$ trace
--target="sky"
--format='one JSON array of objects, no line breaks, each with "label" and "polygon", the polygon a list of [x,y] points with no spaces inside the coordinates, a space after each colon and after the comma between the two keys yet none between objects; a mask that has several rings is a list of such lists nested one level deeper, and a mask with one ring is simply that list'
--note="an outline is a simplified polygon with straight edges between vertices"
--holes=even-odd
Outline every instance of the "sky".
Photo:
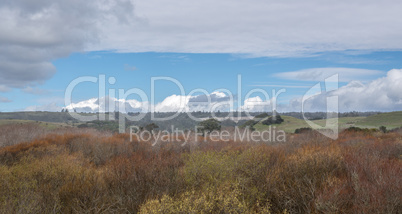
[{"label": "sky", "polygon": [[[0,112],[23,111],[60,111],[65,107],[79,111],[108,111],[120,109],[126,111],[161,111],[234,110],[267,111],[275,108],[279,111],[315,111],[328,109],[327,97],[337,97],[339,111],[393,111],[402,110],[402,27],[402,1],[349,1],[280,1],[252,0],[248,1],[174,0],[168,2],[153,0],[118,0],[82,1],[41,0],[33,2],[29,0],[0,0],[0,101]],[[73,88],[72,83],[82,80]],[[72,95],[66,102],[66,94]]]}]

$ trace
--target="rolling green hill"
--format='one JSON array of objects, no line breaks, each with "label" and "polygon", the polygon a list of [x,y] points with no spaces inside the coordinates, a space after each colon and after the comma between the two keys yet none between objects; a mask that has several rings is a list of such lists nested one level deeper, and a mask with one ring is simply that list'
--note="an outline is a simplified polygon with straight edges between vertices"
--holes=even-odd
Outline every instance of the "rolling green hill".
[{"label": "rolling green hill", "polygon": [[[371,128],[379,128],[380,126],[384,126],[388,129],[399,128],[397,127],[402,127],[402,111],[396,112],[383,113],[366,117],[342,117],[338,119],[339,129],[345,129],[350,127]],[[310,127],[306,121],[289,116],[281,116],[284,120],[284,122],[278,125],[274,125],[277,127],[277,130],[283,130],[289,133],[294,133],[295,129],[306,127]],[[253,127],[261,131],[266,129],[270,126],[264,125],[260,122]],[[324,127],[327,121],[328,120],[325,119],[321,120],[313,120],[312,122],[316,123],[316,124]],[[334,120],[329,119],[330,124]]]},{"label": "rolling green hill", "polygon": [[381,113],[381,114],[369,116],[357,122],[356,124],[358,127],[367,128],[377,128],[380,126],[384,126],[388,128],[389,129],[395,128],[402,127],[402,110],[397,112]]},{"label": "rolling green hill", "polygon": [[[9,113],[0,113],[0,125],[12,123],[22,123],[35,122],[50,128],[64,126],[70,126],[74,123],[77,125],[82,124],[71,117],[68,113],[58,112],[11,112]],[[385,126],[388,130],[395,128],[402,127],[402,111],[397,112],[382,113],[365,117],[340,117],[338,120],[340,129],[348,128],[353,126],[363,128],[378,128],[381,126]],[[184,112],[173,120],[162,122],[157,122],[157,124],[161,130],[170,129],[172,125],[181,129],[192,129],[197,123],[187,116]],[[299,119],[291,116],[281,115],[284,120],[284,122],[276,126],[278,130],[283,130],[289,133],[293,133],[297,128],[310,127],[303,119]],[[149,113],[142,120],[129,125],[134,125],[143,126],[152,122]],[[260,121],[253,127],[257,130],[264,130],[270,127],[269,126],[261,124],[262,118],[256,118],[255,121]],[[328,120],[313,120],[311,121],[323,127]],[[159,113],[162,115],[157,115],[158,118],[167,116],[170,113]],[[85,114],[85,116],[92,115],[94,114]],[[245,122],[236,124],[240,125]]]},{"label": "rolling green hill", "polygon": [[0,128],[2,125],[15,124],[29,124],[29,123],[33,124],[38,125],[51,130],[56,128],[65,127],[70,127],[72,126],[64,123],[42,122],[40,121],[27,120],[9,119],[0,119]]},{"label": "rolling green hill", "polygon": [[[281,116],[284,120],[284,122],[278,125],[274,125],[277,127],[277,130],[284,130],[285,132],[292,133],[296,130],[294,129],[305,127],[309,127],[307,123],[303,120],[299,119],[289,116]],[[266,129],[270,126],[264,125],[261,122],[262,120],[254,126],[255,129],[261,131]]]}]

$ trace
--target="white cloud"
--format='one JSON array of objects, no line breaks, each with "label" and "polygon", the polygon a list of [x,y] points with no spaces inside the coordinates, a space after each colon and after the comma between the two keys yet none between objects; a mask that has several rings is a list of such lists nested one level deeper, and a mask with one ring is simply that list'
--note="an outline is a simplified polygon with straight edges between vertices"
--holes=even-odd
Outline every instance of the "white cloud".
[{"label": "white cloud", "polygon": [[56,71],[56,69],[50,61],[58,58],[67,56],[72,53],[84,50],[87,45],[99,41],[100,33],[100,29],[104,27],[104,23],[110,20],[120,20],[117,22],[123,22],[129,19],[134,20],[133,16],[133,6],[129,0],[118,0],[86,1],[74,0],[64,1],[42,0],[33,2],[29,0],[20,0],[18,1],[2,1],[0,4],[0,13],[2,17],[0,24],[0,84],[8,87],[21,88],[42,83],[53,76]]},{"label": "white cloud", "polygon": [[167,97],[160,103],[156,104],[155,109],[156,112],[169,112],[186,111],[188,108],[187,104],[191,98],[191,96],[172,95],[168,97]]},{"label": "white cloud", "polygon": [[102,29],[103,35],[99,44],[93,44],[89,50],[116,50],[122,52],[141,52],[146,51],[169,52],[204,53],[229,53],[246,54],[254,56],[304,56],[327,51],[361,50],[365,51],[380,50],[393,50],[402,48],[400,40],[402,33],[402,15],[399,10],[402,6],[402,2],[397,0],[387,0],[380,2],[372,0],[342,1],[325,2],[313,0],[270,1],[262,0],[238,1],[223,0],[219,1],[208,0],[200,1],[193,0],[164,2],[156,0],[135,1],[137,16],[144,17],[142,22],[130,22],[126,25],[106,23],[106,27]]},{"label": "white cloud", "polygon": [[342,1],[323,2],[314,0],[268,1],[263,0],[235,1],[226,0],[216,1],[209,0],[199,1],[194,0],[165,2],[156,0],[139,1],[129,0],[112,0],[90,1],[71,0],[67,1],[39,0],[34,2],[30,0],[21,0],[17,1],[3,1],[0,5],[1,18],[0,26],[0,86],[19,88],[40,84],[53,76],[56,70],[51,61],[58,58],[67,56],[74,52],[100,50],[115,50],[119,52],[150,52],[223,53],[245,54],[251,56],[308,56],[319,52],[353,50],[365,51],[386,50],[401,50],[402,46],[400,39],[402,35],[402,14],[400,10],[402,2],[397,0],[376,1],[372,0]]},{"label": "white cloud", "polygon": [[340,75],[339,76],[339,81],[343,82],[347,82],[355,80],[369,80],[370,77],[377,76],[383,74],[383,72],[378,70],[352,68],[330,67],[328,68],[313,68],[300,70],[296,71],[279,73],[275,74],[276,77],[290,80],[305,81],[323,81],[327,78],[336,74]]},{"label": "white cloud", "polygon": [[[364,84],[358,81],[352,81],[348,84],[336,90],[322,93],[307,100],[305,104],[305,109],[308,111],[322,111],[326,109],[326,101],[327,97],[338,96],[339,105],[339,109],[341,112],[350,111],[396,111],[402,109],[402,69],[393,69],[388,72],[386,76],[375,80],[366,84]],[[290,105],[286,110],[301,111],[301,98],[290,100]]]},{"label": "white cloud", "polygon": [[[214,92],[208,95],[185,96],[179,95],[172,95],[167,97],[162,101],[153,105],[147,101],[140,101],[133,99],[126,100],[113,98],[113,97],[94,98],[75,103],[73,103],[66,108],[72,110],[74,109],[79,112],[97,112],[118,111],[120,106],[124,106],[122,112],[148,112],[153,110],[157,112],[200,111],[228,111],[230,108],[229,102],[231,97],[222,92]],[[207,103],[209,99],[211,102]]]},{"label": "white cloud", "polygon": [[229,110],[234,108],[233,104],[235,101],[235,97],[232,95],[228,95],[222,92],[217,91],[207,95],[201,95],[193,96],[191,97],[186,105],[186,111],[229,111]]},{"label": "white cloud", "polygon": [[122,112],[143,112],[143,108],[147,112],[149,108],[149,102],[143,102],[132,99],[130,100],[117,99],[113,97],[103,97],[99,99],[97,98],[93,98],[72,104],[66,107],[66,108],[70,110],[74,110],[74,109],[78,112],[109,112],[120,111],[119,107],[122,106],[123,109]]},{"label": "white cloud", "polygon": [[[102,97],[101,99],[93,98],[72,104],[66,107],[67,109],[71,110],[75,110],[79,112],[107,112],[111,111],[132,112],[147,112],[151,110],[151,104],[146,101],[142,102],[134,99],[125,100],[121,99],[117,99],[112,97]],[[186,102],[190,97],[176,95],[173,95],[166,98],[161,102],[155,105],[155,111],[166,112],[176,111],[180,110],[180,107],[185,106]],[[181,97],[183,97],[183,102],[182,106],[179,101]],[[122,105],[123,110],[119,109]]]},{"label": "white cloud", "polygon": [[73,103],[70,105],[65,107],[68,109],[71,110],[75,109],[80,112],[94,112],[99,111],[99,106],[98,99],[96,98],[91,98],[93,99],[85,100],[77,103]]},{"label": "white cloud", "polygon": [[240,108],[244,111],[253,112],[255,112],[272,111],[271,101],[262,100],[261,97],[257,96],[255,97],[251,97],[247,99],[244,101],[244,105]]},{"label": "white cloud", "polygon": [[[319,93],[307,100],[305,104],[305,111],[325,111],[327,106],[326,102],[328,97],[338,96],[339,108],[340,112],[351,111],[393,111],[402,109],[402,69],[394,69],[389,71],[386,76],[367,83],[363,83],[359,81],[350,81],[347,85],[331,91]],[[133,99],[128,100],[124,100],[106,97],[100,99],[95,98],[75,103],[66,107],[71,110],[75,109],[79,112],[101,112],[118,110],[118,106],[125,106],[125,112],[147,112],[153,110],[161,112],[190,111],[226,111],[231,109],[228,104],[231,102],[230,96],[222,92],[216,92],[206,95],[199,95],[191,96],[173,95],[166,97],[162,102],[155,104],[154,109],[149,102],[144,102]],[[272,111],[272,100],[263,100],[260,96],[247,98],[241,108],[243,111]],[[296,111],[301,112],[302,98],[298,97],[290,100],[289,105],[279,104],[276,107],[279,112]],[[49,104],[42,106],[36,106],[27,108],[27,110],[53,110],[51,109],[62,110],[54,104]],[[209,100],[211,100],[210,104],[204,103]],[[111,103],[112,108],[108,108]]]}]

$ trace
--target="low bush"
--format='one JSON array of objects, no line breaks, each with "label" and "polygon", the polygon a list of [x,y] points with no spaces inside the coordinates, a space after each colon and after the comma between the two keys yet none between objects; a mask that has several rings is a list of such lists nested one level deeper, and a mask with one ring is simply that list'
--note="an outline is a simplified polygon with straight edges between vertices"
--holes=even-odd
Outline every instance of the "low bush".
[{"label": "low bush", "polygon": [[306,132],[292,135],[287,142],[268,145],[255,142],[239,142],[232,140],[225,142],[214,142],[199,136],[198,141],[185,144],[181,142],[159,143],[153,146],[151,142],[131,142],[127,134],[108,134],[76,128],[74,131],[58,131],[26,142],[0,148],[0,213],[196,213],[200,212],[219,213],[399,213],[401,209],[402,182],[400,178],[402,171],[402,138],[398,132],[380,132],[350,131],[340,132],[338,140],[331,140],[316,132]]},{"label": "low bush", "polygon": [[339,148],[334,146],[326,147],[307,146],[296,151],[295,153],[288,156],[276,166],[274,170],[268,176],[268,187],[266,191],[270,192],[270,199],[273,211],[282,211],[286,210],[292,213],[306,213],[317,212],[317,208],[314,202],[316,195],[323,187],[326,180],[332,177],[342,176],[346,169]]},{"label": "low bush", "polygon": [[369,134],[375,132],[379,131],[377,130],[379,129],[371,128],[372,129],[367,128],[351,127],[348,128],[343,131],[350,132],[359,132]]},{"label": "low bush", "polygon": [[33,123],[20,124],[16,123],[18,124],[14,124],[2,125],[0,127],[0,147],[16,145],[22,142],[29,142],[39,137],[42,137],[48,133],[50,131],[41,126],[37,124]]},{"label": "low bush", "polygon": [[298,134],[306,132],[308,132],[312,131],[312,128],[306,127],[302,128],[295,129],[295,133]]},{"label": "low bush", "polygon": [[270,213],[269,209],[269,205],[265,206],[257,205],[256,210],[249,209],[247,203],[243,200],[243,196],[238,185],[228,185],[226,184],[217,190],[208,188],[207,190],[200,192],[186,192],[175,198],[165,195],[159,200],[150,200],[141,207],[140,213],[190,213],[265,213]]},{"label": "low bush", "polygon": [[[69,155],[65,152],[53,157],[37,158],[30,156],[25,157],[11,167],[3,166],[0,167],[0,201],[1,205],[0,212],[5,213],[50,213],[69,212],[95,209],[99,205],[107,203],[106,195],[103,195],[104,189],[97,172],[91,166],[83,157]],[[105,198],[97,203],[98,197],[103,197]],[[99,196],[95,193],[101,193]]]},{"label": "low bush", "polygon": [[109,189],[113,191],[113,195],[121,202],[121,206],[130,213],[137,212],[140,205],[147,200],[167,194],[173,196],[183,191],[184,183],[178,172],[182,164],[182,162],[179,154],[163,151],[157,152],[141,152],[135,153],[128,157],[121,156],[113,159],[105,165],[105,183]]}]

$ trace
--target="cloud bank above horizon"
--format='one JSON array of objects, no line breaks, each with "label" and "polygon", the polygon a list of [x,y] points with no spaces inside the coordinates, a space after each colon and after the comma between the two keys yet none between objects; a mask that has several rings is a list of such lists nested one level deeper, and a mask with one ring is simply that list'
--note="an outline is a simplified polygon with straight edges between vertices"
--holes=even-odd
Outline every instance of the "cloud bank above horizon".
[{"label": "cloud bank above horizon", "polygon": [[34,86],[42,83],[52,77],[57,71],[51,61],[76,52],[90,51],[141,52],[219,53],[228,53],[252,57],[260,56],[277,57],[312,56],[322,52],[351,50],[366,51],[389,50],[401,50],[402,24],[401,1],[387,0],[381,2],[370,0],[321,2],[314,0],[284,2],[255,0],[234,2],[229,0],[215,1],[210,0],[200,1],[195,0],[162,2],[157,0],[137,1],[131,0],[73,1],[63,1],[43,0],[34,2],[27,0],[3,1],[0,5],[0,13],[4,15],[0,23],[0,66],[0,91]]},{"label": "cloud bank above horizon", "polygon": [[[386,76],[381,77],[367,83],[363,83],[359,81],[352,81],[345,85],[334,90],[319,93],[302,103],[302,97],[297,97],[290,99],[288,104],[280,103],[275,105],[272,98],[266,100],[259,96],[247,97],[242,102],[239,109],[235,104],[238,103],[237,97],[229,94],[217,91],[206,95],[178,95],[174,94],[167,97],[161,102],[152,105],[148,100],[142,101],[134,99],[119,99],[112,97],[108,97],[94,98],[74,103],[65,107],[71,111],[84,112],[106,112],[110,111],[131,112],[167,112],[222,111],[234,111],[238,110],[252,112],[268,112],[274,109],[280,112],[300,112],[304,104],[304,110],[309,112],[318,111],[326,111],[327,107],[326,98],[331,97],[338,96],[339,112],[358,111],[396,111],[402,109],[402,69],[394,69],[387,72]],[[31,106],[24,109],[27,111],[60,111],[64,108],[53,103],[42,106]]]}]

